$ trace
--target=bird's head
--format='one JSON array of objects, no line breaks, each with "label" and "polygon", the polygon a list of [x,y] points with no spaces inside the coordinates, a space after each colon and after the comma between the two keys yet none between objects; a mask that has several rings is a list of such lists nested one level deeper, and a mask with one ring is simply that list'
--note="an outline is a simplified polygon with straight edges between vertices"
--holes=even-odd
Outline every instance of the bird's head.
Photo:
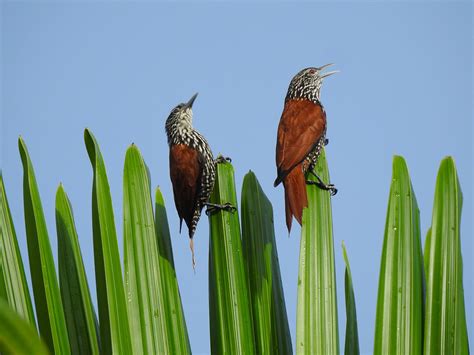
[{"label": "bird's head", "polygon": [[193,114],[192,107],[195,100],[198,94],[197,92],[190,98],[188,102],[178,104],[171,112],[167,120],[167,126],[169,121],[173,121],[173,123],[181,124],[185,125],[187,124],[192,126],[192,122]]},{"label": "bird's head", "polygon": [[297,74],[293,78],[291,82],[288,90],[287,99],[306,99],[312,101],[320,101],[320,91],[322,83],[325,78],[338,72],[338,70],[326,72],[322,71],[334,63],[330,63],[319,67],[311,67],[303,69]]},{"label": "bird's head", "polygon": [[195,100],[198,94],[197,92],[190,98],[188,102],[178,104],[171,112],[166,121],[165,127],[168,138],[168,142],[170,143],[179,137],[185,135],[186,132],[192,130],[192,122],[193,114],[192,107]]}]

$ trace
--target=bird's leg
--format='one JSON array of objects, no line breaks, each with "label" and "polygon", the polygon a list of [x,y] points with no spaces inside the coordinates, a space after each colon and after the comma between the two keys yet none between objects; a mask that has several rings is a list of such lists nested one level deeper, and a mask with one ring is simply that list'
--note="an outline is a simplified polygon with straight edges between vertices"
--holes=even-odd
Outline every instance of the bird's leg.
[{"label": "bird's leg", "polygon": [[232,161],[233,160],[229,157],[225,157],[219,154],[217,158],[216,157],[215,162],[216,164],[223,163],[231,163]]},{"label": "bird's leg", "polygon": [[208,207],[207,208],[205,212],[209,217],[212,214],[221,210],[226,211],[233,213],[238,209],[231,204],[230,203],[218,204],[206,202],[204,205]]},{"label": "bird's leg", "polygon": [[325,184],[322,180],[313,170],[314,169],[310,169],[310,173],[314,176],[315,176],[318,181],[314,181],[308,180],[305,182],[310,185],[315,185],[324,190],[326,190],[330,192],[331,196],[332,196],[336,195],[338,191],[334,184]]}]

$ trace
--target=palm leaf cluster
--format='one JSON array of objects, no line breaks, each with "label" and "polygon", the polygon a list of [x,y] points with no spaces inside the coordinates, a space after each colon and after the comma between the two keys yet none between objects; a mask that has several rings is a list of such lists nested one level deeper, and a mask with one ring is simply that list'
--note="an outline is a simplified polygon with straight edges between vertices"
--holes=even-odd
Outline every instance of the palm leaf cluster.
[{"label": "palm leaf cluster", "polygon": [[[159,188],[152,195],[147,167],[137,146],[131,145],[126,152],[123,181],[123,266],[120,259],[112,202],[105,165],[98,143],[90,130],[85,130],[85,144],[93,172],[92,191],[92,216],[97,308],[94,308],[84,267],[71,204],[63,186],[59,185],[56,196],[56,232],[58,243],[58,266],[56,270],[34,170],[25,142],[20,137],[19,147],[23,170],[24,213],[32,289],[30,294],[3,181],[0,174],[0,354],[142,354],[181,354],[192,353],[176,276],[165,204]],[[286,354],[294,352],[309,354],[337,354],[340,350],[331,203],[329,194],[313,185],[307,185],[309,206],[304,211],[301,235],[296,334],[295,344],[291,340],[274,232],[272,206],[253,172],[249,172],[243,180],[240,207],[236,213],[218,212],[209,216],[209,303],[211,352],[217,354]],[[454,163],[449,157],[441,161],[436,186],[431,226],[422,249],[418,206],[404,158],[394,157],[389,199],[380,269],[374,347],[374,354],[465,354],[469,353],[463,290],[460,233],[462,195]],[[346,317],[344,354],[359,354],[359,348],[355,293],[347,251],[343,245]],[[218,164],[216,185],[210,202],[238,205],[232,164]],[[329,182],[327,161],[324,151],[316,168],[319,176]]]}]

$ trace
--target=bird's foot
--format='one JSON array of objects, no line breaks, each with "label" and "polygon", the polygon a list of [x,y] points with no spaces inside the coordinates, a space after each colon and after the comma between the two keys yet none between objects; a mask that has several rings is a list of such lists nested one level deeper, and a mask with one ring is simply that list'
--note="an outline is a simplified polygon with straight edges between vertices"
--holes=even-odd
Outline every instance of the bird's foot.
[{"label": "bird's foot", "polygon": [[331,196],[333,196],[337,194],[338,190],[335,186],[334,184],[325,184],[319,176],[315,173],[313,169],[312,170],[311,168],[310,173],[318,180],[316,181],[307,180],[306,183],[311,185],[315,185],[324,190],[325,190],[329,191]]},{"label": "bird's foot", "polygon": [[328,191],[329,191],[331,196],[335,196],[337,194],[338,190],[334,185],[335,184],[329,184],[328,187]]},{"label": "bird's foot", "polygon": [[315,185],[319,187],[319,188],[330,192],[330,195],[333,196],[337,194],[338,190],[335,186],[334,184],[325,184],[321,182],[318,181],[306,180],[306,184],[311,185]]},{"label": "bird's foot", "polygon": [[222,163],[220,164],[225,163],[231,163],[232,161],[233,160],[229,157],[225,157],[219,154],[217,158],[215,159],[215,163],[217,164]]},{"label": "bird's foot", "polygon": [[206,203],[207,208],[205,212],[207,216],[211,216],[210,215],[219,211],[227,211],[233,213],[237,211],[236,207],[229,203],[219,204],[210,203]]}]

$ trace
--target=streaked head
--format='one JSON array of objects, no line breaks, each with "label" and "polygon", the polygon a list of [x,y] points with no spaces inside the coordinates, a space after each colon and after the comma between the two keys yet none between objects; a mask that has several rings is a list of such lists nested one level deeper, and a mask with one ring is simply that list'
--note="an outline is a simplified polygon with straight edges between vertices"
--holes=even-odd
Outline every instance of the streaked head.
[{"label": "streaked head", "polygon": [[326,72],[322,71],[333,64],[332,63],[317,67],[311,67],[303,69],[294,76],[289,86],[287,95],[287,99],[306,99],[312,101],[320,101],[320,91],[322,83],[325,78],[338,72],[338,70]]},{"label": "streaked head", "polygon": [[166,121],[165,127],[168,137],[168,141],[171,141],[172,136],[183,133],[185,129],[188,130],[192,129],[192,124],[193,114],[192,107],[195,100],[198,94],[197,92],[190,98],[188,102],[178,104],[170,113]]},{"label": "streaked head", "polygon": [[198,94],[199,93],[196,93],[190,98],[188,102],[178,104],[171,112],[167,120],[167,125],[170,120],[178,122],[188,123],[188,124],[192,125],[192,120],[193,114],[192,107],[195,100]]}]

